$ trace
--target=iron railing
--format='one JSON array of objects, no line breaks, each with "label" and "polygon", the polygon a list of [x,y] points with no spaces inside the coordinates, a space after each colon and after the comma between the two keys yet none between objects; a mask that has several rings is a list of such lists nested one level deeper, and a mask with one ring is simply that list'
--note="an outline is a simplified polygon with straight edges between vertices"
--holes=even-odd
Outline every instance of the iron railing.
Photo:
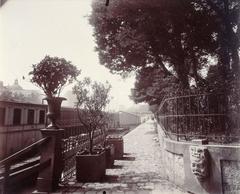
[{"label": "iron railing", "polygon": [[[88,149],[90,145],[89,141],[89,137],[87,133],[83,133],[84,130],[82,126],[79,126],[79,130],[75,125],[71,130],[71,128],[65,129],[65,137],[62,141],[62,151],[63,157],[64,167],[62,172],[61,183],[64,184],[74,177],[76,172],[76,160],[75,155],[76,157],[77,152],[86,149]],[[94,136],[93,143],[94,146],[102,145],[103,147],[105,136],[105,135],[102,130],[99,129],[94,132]],[[70,131],[72,132],[70,134],[69,130]],[[70,136],[68,135],[71,134]]]},{"label": "iron railing", "polygon": [[182,94],[178,96],[171,96],[164,98],[157,111],[156,115],[158,122],[161,126],[167,136],[172,139],[179,141],[189,141],[193,139],[203,138],[207,138],[208,140],[213,142],[224,143],[236,141],[240,138],[235,135],[230,135],[229,118],[227,115],[227,111],[226,107],[227,105],[228,99],[225,94],[219,93],[211,93],[199,94],[201,93],[194,94],[190,93],[188,94]]}]

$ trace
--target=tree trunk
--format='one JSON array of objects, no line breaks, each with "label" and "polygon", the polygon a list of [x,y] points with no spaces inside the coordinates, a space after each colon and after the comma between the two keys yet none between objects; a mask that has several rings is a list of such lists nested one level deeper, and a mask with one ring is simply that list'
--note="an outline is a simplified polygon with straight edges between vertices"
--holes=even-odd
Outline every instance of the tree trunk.
[{"label": "tree trunk", "polygon": [[173,51],[173,53],[174,51],[176,56],[174,62],[175,69],[177,73],[179,79],[182,85],[183,89],[189,89],[189,82],[188,78],[189,70],[186,66],[185,61],[185,57],[184,50],[182,46],[181,39],[181,27],[178,23],[174,28],[174,32],[177,38],[176,37],[175,44],[175,48]]},{"label": "tree trunk", "polygon": [[182,60],[179,62],[177,62],[175,66],[176,66],[175,69],[177,73],[178,77],[183,88],[184,89],[189,89],[189,85],[188,74],[185,69],[185,64],[181,62]]},{"label": "tree trunk", "polygon": [[89,151],[92,156],[93,153],[93,134],[92,133],[94,132],[90,131],[89,134],[89,143],[90,143],[89,147]]}]

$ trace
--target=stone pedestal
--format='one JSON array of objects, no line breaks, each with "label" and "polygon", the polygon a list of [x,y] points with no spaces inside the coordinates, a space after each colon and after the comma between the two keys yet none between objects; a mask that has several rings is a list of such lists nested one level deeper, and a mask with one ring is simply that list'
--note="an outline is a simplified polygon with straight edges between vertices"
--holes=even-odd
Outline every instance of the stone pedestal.
[{"label": "stone pedestal", "polygon": [[42,144],[41,153],[40,165],[41,165],[38,178],[37,181],[37,192],[41,193],[42,192],[49,192],[53,191],[57,189],[63,168],[63,158],[62,153],[61,142],[64,136],[64,129],[43,129],[41,130],[43,138],[48,137],[49,139],[47,143],[43,145]]}]

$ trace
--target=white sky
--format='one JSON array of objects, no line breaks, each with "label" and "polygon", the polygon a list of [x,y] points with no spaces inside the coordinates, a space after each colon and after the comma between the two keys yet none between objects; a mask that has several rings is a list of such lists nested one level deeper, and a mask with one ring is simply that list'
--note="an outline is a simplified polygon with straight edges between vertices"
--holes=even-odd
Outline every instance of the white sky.
[{"label": "white sky", "polygon": [[[37,89],[29,80],[28,73],[31,69],[31,65],[39,62],[46,55],[63,57],[70,61],[83,71],[80,77],[89,76],[94,80],[103,82],[107,79],[112,85],[111,95],[113,98],[109,109],[117,109],[122,106],[127,107],[134,104],[129,98],[130,90],[133,86],[134,81],[134,77],[124,80],[119,76],[110,74],[108,70],[99,64],[97,53],[94,51],[95,43],[92,35],[93,31],[86,16],[91,13],[91,0],[8,0],[0,9],[0,80],[4,81],[4,84],[12,84],[14,79],[18,78],[20,85],[28,89]],[[25,76],[27,80],[23,80],[21,76]],[[104,6],[105,1],[102,0]],[[66,89],[71,89],[71,86]]]}]

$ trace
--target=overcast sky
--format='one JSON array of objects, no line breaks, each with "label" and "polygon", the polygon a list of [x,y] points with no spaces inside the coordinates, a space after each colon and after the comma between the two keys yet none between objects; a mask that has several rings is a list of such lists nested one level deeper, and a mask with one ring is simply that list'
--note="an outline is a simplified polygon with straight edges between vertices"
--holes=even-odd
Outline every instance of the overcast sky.
[{"label": "overcast sky", "polygon": [[[0,8],[0,64],[1,68],[0,75],[0,80],[4,81],[5,85],[13,83],[14,79],[18,78],[20,84],[25,88],[32,89],[37,89],[28,80],[28,73],[31,69],[31,65],[39,62],[46,55],[63,57],[75,64],[82,72],[80,78],[84,76],[89,76],[94,80],[103,82],[107,80],[111,82],[112,86],[111,96],[114,98],[111,103],[110,109],[117,109],[122,106],[128,107],[134,104],[129,98],[130,90],[133,86],[134,82],[134,76],[124,80],[119,76],[113,75],[104,67],[99,64],[97,53],[94,52],[95,42],[92,36],[93,30],[89,24],[87,16],[91,13],[91,0],[8,0],[6,4]],[[71,88],[68,87],[62,94]],[[21,79],[25,76],[26,80]]]}]

